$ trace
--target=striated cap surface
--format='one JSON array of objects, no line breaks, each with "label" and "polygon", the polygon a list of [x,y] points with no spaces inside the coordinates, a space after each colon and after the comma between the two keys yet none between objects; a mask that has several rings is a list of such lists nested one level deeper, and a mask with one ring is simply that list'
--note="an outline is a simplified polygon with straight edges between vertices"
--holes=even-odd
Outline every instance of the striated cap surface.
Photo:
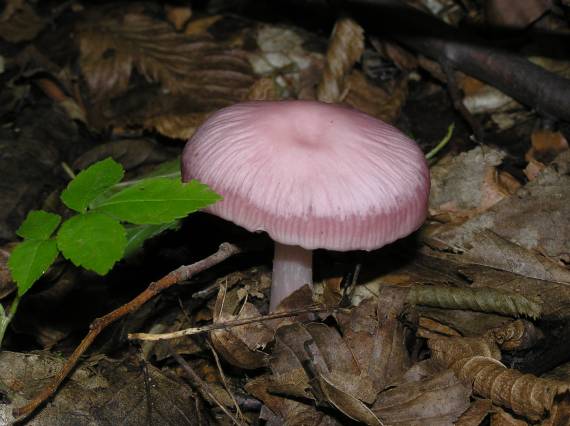
[{"label": "striated cap surface", "polygon": [[184,181],[199,179],[223,196],[224,200],[206,209],[211,213],[235,223],[251,231],[266,231],[275,241],[308,249],[323,248],[342,251],[359,249],[372,250],[405,236],[419,228],[426,216],[429,191],[429,171],[423,154],[416,143],[392,126],[358,111],[341,106],[308,101],[258,102],[236,104],[216,112],[196,132],[186,145],[182,157],[182,176]]}]

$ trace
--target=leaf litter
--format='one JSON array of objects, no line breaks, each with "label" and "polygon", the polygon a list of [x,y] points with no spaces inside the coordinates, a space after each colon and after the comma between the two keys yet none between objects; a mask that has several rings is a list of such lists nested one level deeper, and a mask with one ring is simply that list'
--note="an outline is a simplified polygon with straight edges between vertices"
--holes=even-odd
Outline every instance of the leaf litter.
[{"label": "leaf litter", "polygon": [[[174,345],[227,410],[235,410],[236,403],[246,412],[244,422],[263,420],[269,425],[338,425],[353,422],[374,425],[395,425],[564,424],[570,412],[567,374],[536,376],[528,364],[536,354],[547,353],[545,371],[562,363],[569,340],[559,333],[570,314],[567,181],[569,159],[566,129],[538,128],[528,134],[517,171],[507,167],[513,156],[512,147],[459,145],[460,135],[433,165],[429,223],[419,232],[419,251],[410,243],[361,257],[363,275],[351,281],[345,272],[335,275],[336,255],[321,258],[322,279],[313,298],[306,286],[282,303],[281,311],[302,307],[343,305],[343,311],[303,315],[219,329]],[[21,74],[9,84],[12,109],[22,108],[30,92],[21,85],[33,83],[53,105],[44,116],[57,119],[58,134],[50,133],[39,124],[26,127],[18,137],[1,132],[0,139],[30,145],[24,161],[37,156],[38,139],[62,145],[65,137],[82,140],[87,129],[90,141],[69,159],[78,169],[110,155],[129,168],[147,167],[175,156],[175,144],[184,139],[213,111],[245,99],[317,99],[320,85],[339,54],[323,37],[288,24],[263,23],[217,14],[203,16],[186,7],[166,7],[161,13],[149,13],[148,5],[120,5],[117,11],[77,4],[70,8],[77,63],[64,65],[38,44],[7,64]],[[82,368],[33,422],[49,422],[54,413],[81,411],[85,416],[137,424],[144,398],[150,398],[159,418],[200,424],[200,419],[225,425],[215,403],[190,389],[201,388],[185,375],[164,346],[143,344],[143,357],[164,367],[109,367],[109,360],[93,358],[93,371]],[[369,40],[359,30],[350,32],[348,45],[359,47],[344,66],[332,99],[401,126],[410,126],[405,103],[414,102],[418,84],[437,96],[445,91],[418,71],[427,60],[386,41]],[[244,272],[215,271],[201,279],[206,286],[200,297],[192,298],[193,289],[175,293],[188,309],[173,315],[174,300],[164,299],[151,332],[164,332],[211,322],[222,325],[231,320],[263,317],[270,278],[264,268]],[[492,87],[465,75],[460,77],[466,108],[484,119],[485,128],[505,131],[534,115]],[[9,2],[1,18],[0,38],[11,44],[39,38],[48,19],[27,2]],[[502,2],[487,2],[485,12],[468,2],[413,2],[447,22],[459,22],[463,13],[487,13],[493,21],[509,19]],[[10,400],[1,414],[7,416],[12,403],[33,396],[34,380],[51,372],[4,372],[0,381]],[[44,347],[56,347],[70,337],[70,328],[27,328]],[[19,365],[34,356],[33,366],[44,362],[44,355],[3,353],[6,365]],[[43,160],[42,171],[46,176],[65,155],[56,148]],[[142,392],[145,377],[131,373],[145,370],[158,385],[160,394]],[[16,221],[7,216],[4,235],[13,240]],[[543,2],[524,1],[534,10],[550,14]],[[525,26],[539,15],[521,15],[514,25]],[[6,212],[18,209],[20,220],[29,208],[17,203]],[[16,201],[24,191],[16,188],[4,198]],[[438,142],[417,137],[424,148]],[[208,342],[223,362],[214,363]],[[33,205],[40,192],[36,191],[26,206]],[[128,411],[128,420],[115,418]],[[440,134],[451,124],[442,123]],[[65,408],[68,396],[73,408]]]}]

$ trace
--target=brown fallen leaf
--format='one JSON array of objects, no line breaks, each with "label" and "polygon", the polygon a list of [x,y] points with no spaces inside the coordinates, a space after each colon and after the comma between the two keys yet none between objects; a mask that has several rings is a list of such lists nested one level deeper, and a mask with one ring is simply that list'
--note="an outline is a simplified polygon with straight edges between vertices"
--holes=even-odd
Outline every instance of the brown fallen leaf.
[{"label": "brown fallen leaf", "polygon": [[533,159],[544,164],[548,164],[559,154],[569,149],[568,142],[562,133],[549,130],[535,130],[531,135],[531,147],[525,155],[525,159],[530,162]]},{"label": "brown fallen leaf", "polygon": [[319,410],[311,403],[307,404],[297,400],[283,397],[269,392],[268,388],[274,385],[272,379],[268,376],[261,376],[249,381],[245,386],[245,390],[252,395],[263,402],[264,406],[260,414],[260,419],[266,421],[267,426],[278,426],[286,424],[293,425],[328,426],[339,426],[343,423],[331,416]]},{"label": "brown fallen leaf", "polygon": [[459,419],[455,422],[455,426],[477,426],[481,425],[487,416],[494,411],[494,408],[491,401],[487,399],[478,399],[473,401],[469,409],[464,412]]},{"label": "brown fallen leaf", "polygon": [[[462,263],[488,266],[520,275],[524,277],[535,278],[546,281],[570,284],[570,271],[547,258],[507,240],[489,230],[484,230],[477,232],[472,232],[469,236],[472,240],[466,240],[463,244],[450,246],[451,248],[461,254],[453,255],[447,255],[448,259],[459,256]],[[441,242],[439,234],[436,238],[436,244]]]},{"label": "brown fallen leaf", "polygon": [[383,389],[399,378],[411,366],[411,359],[406,347],[406,342],[410,335],[410,330],[399,319],[404,309],[407,296],[407,289],[384,286],[380,288],[377,300],[368,299],[360,304],[357,309],[353,309],[350,314],[337,314],[337,318],[344,340],[354,355],[360,367],[372,379],[377,390]]},{"label": "brown fallen leaf", "polygon": [[552,7],[552,0],[522,0],[515,2],[508,0],[485,0],[484,5],[484,12],[486,21],[491,25],[512,27],[519,28],[524,28],[531,24],[539,18]]},{"label": "brown fallen leaf", "polygon": [[187,6],[177,6],[166,4],[164,7],[167,20],[172,24],[177,31],[183,30],[188,22],[192,16],[192,11],[191,7]]},{"label": "brown fallen leaf", "polygon": [[504,200],[480,215],[460,225],[432,237],[435,243],[441,243],[449,249],[461,251],[468,255],[471,261],[550,281],[569,282],[570,272],[565,268],[561,268],[559,264],[570,258],[570,227],[567,219],[570,215],[570,203],[566,202],[570,197],[570,151],[563,152],[534,180],[518,190],[515,195]]},{"label": "brown fallen leaf", "polygon": [[432,167],[431,172],[430,215],[439,215],[448,212],[454,213],[457,218],[461,217],[466,218],[473,217],[509,195],[512,189],[500,182],[497,167],[502,163],[505,153],[489,147],[478,147],[466,152],[462,153],[454,157],[445,157]]},{"label": "brown fallen leaf", "polygon": [[510,351],[517,350],[526,350],[536,345],[544,336],[541,330],[532,323],[526,320],[515,320],[501,327],[492,329],[487,332],[491,335],[502,350]]},{"label": "brown fallen leaf", "polygon": [[528,426],[527,422],[519,418],[515,418],[514,416],[500,408],[495,408],[494,412],[491,415],[491,426]]},{"label": "brown fallen leaf", "polygon": [[242,100],[255,80],[245,52],[230,48],[205,36],[191,37],[176,31],[167,23],[138,13],[131,12],[117,18],[112,15],[93,16],[83,21],[77,29],[80,47],[80,67],[89,89],[92,106],[89,117],[91,123],[96,126],[123,125],[143,125],[163,132],[169,136],[185,138],[191,133],[187,128],[193,129],[207,113]]},{"label": "brown fallen leaf", "polygon": [[11,43],[17,43],[34,39],[45,26],[45,20],[38,16],[30,5],[24,1],[11,1],[6,5],[0,18],[0,37]]},{"label": "brown fallen leaf", "polygon": [[401,384],[380,393],[372,408],[373,412],[382,420],[383,424],[393,426],[420,426],[424,425],[437,426],[451,426],[469,406],[470,388],[462,384],[451,370],[444,370],[437,373]]},{"label": "brown fallen leaf", "polygon": [[[254,369],[267,365],[268,355],[262,351],[269,342],[273,340],[274,331],[262,322],[257,322],[227,329],[215,330],[210,333],[210,338],[215,348],[226,361],[235,366],[246,369]],[[213,318],[215,323],[244,318],[256,317],[260,315],[256,307],[247,301],[247,291],[238,288],[234,288],[228,291],[226,285],[221,285],[219,291],[214,310]]]},{"label": "brown fallen leaf", "polygon": [[317,100],[329,103],[337,103],[343,100],[348,89],[345,79],[351,72],[355,62],[359,60],[364,50],[364,30],[357,22],[350,18],[340,18],[336,23],[329,41],[322,77],[317,90]]},{"label": "brown fallen leaf", "polygon": [[[381,425],[379,421],[372,413],[365,403],[372,404],[377,394],[370,379],[360,368],[351,352],[335,329],[324,324],[314,323],[303,326],[297,323],[279,327],[276,333],[277,346],[272,355],[271,366],[274,373],[273,379],[275,383],[269,388],[274,392],[284,393],[289,389],[305,392],[309,387],[314,399],[322,403],[326,402],[351,418],[362,421],[370,425]],[[285,366],[285,360],[289,360],[289,367]],[[304,396],[297,393],[288,395]]]},{"label": "brown fallen leaf", "polygon": [[405,103],[408,93],[408,82],[407,77],[396,79],[388,84],[386,88],[381,87],[369,81],[361,72],[354,70],[346,79],[345,83],[348,90],[343,102],[353,107],[377,118],[391,123],[395,122],[399,116],[401,109]]}]

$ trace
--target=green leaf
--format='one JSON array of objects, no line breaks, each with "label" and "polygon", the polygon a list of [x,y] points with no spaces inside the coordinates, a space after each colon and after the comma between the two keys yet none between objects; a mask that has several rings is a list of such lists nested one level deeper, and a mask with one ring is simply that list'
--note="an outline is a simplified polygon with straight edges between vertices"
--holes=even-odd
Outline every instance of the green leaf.
[{"label": "green leaf", "polygon": [[153,237],[169,229],[177,229],[179,225],[178,221],[160,225],[133,225],[126,227],[127,245],[125,249],[124,257],[128,257],[135,253],[142,248],[144,241]]},{"label": "green leaf", "polygon": [[90,203],[114,185],[122,180],[124,173],[123,167],[112,159],[108,158],[92,165],[80,173],[70,182],[65,190],[61,193],[61,198],[67,207],[81,213],[85,212]]},{"label": "green leaf", "polygon": [[115,217],[120,220],[136,224],[160,224],[167,223],[186,216],[190,213],[205,207],[221,199],[221,197],[203,184],[194,180],[188,183],[166,178],[151,178],[140,182],[98,202],[92,208]]},{"label": "green leaf", "polygon": [[28,240],[19,244],[12,252],[9,259],[8,264],[13,280],[17,283],[18,293],[20,296],[27,292],[34,282],[40,278],[54,261],[58,254],[57,246],[55,240]]},{"label": "green leaf", "polygon": [[26,239],[43,240],[47,240],[55,230],[61,221],[61,217],[59,215],[46,212],[42,210],[38,210],[34,211],[30,211],[24,221],[16,232],[21,237]]},{"label": "green leaf", "polygon": [[63,223],[57,235],[57,244],[64,256],[76,265],[93,271],[104,276],[123,255],[127,243],[124,228],[117,220],[100,213],[89,212],[71,218]]}]

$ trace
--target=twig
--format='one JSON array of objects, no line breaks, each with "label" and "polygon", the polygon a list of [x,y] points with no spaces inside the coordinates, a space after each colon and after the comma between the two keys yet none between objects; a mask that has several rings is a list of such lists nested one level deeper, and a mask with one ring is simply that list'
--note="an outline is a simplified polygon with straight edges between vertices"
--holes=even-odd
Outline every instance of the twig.
[{"label": "twig", "polygon": [[230,388],[225,376],[219,357],[215,349],[211,343],[207,340],[207,344],[211,351],[214,357],[223,385],[234,404],[236,411],[236,413],[239,419],[244,420],[245,418],[237,401],[233,393]]},{"label": "twig", "polygon": [[173,339],[186,336],[209,332],[214,330],[225,329],[256,322],[262,322],[282,318],[300,315],[307,313],[314,313],[340,311],[350,311],[349,308],[313,306],[287,311],[274,313],[263,316],[252,317],[210,324],[199,327],[194,327],[174,332],[158,334],[144,333],[128,333],[128,339],[133,340],[148,340],[152,341]]},{"label": "twig", "polygon": [[186,361],[182,356],[178,354],[168,342],[164,342],[173,357],[190,377],[198,389],[204,399],[212,401],[238,426],[244,426],[246,423],[241,422],[236,418],[229,411],[216,397],[206,382],[202,380],[199,376]]},{"label": "twig", "polygon": [[194,264],[181,266],[163,277],[159,280],[150,284],[149,287],[128,303],[100,318],[95,319],[90,326],[90,330],[69,358],[62,369],[55,377],[50,384],[43,388],[41,392],[27,404],[21,407],[14,409],[13,414],[16,419],[20,420],[30,415],[39,406],[54,394],[64,380],[75,367],[79,359],[91,345],[97,336],[108,326],[126,315],[135,311],[159,293],[177,283],[187,280],[195,274],[210,268],[241,251],[238,247],[228,243],[223,243],[217,252]]},{"label": "twig", "polygon": [[381,33],[389,36],[404,45],[443,64],[447,63],[451,66],[491,85],[525,105],[534,108],[541,113],[570,121],[570,81],[531,62],[527,59],[489,45],[472,34],[450,26],[438,19],[410,6],[401,0],[347,0],[347,9],[364,28],[369,33]]}]

